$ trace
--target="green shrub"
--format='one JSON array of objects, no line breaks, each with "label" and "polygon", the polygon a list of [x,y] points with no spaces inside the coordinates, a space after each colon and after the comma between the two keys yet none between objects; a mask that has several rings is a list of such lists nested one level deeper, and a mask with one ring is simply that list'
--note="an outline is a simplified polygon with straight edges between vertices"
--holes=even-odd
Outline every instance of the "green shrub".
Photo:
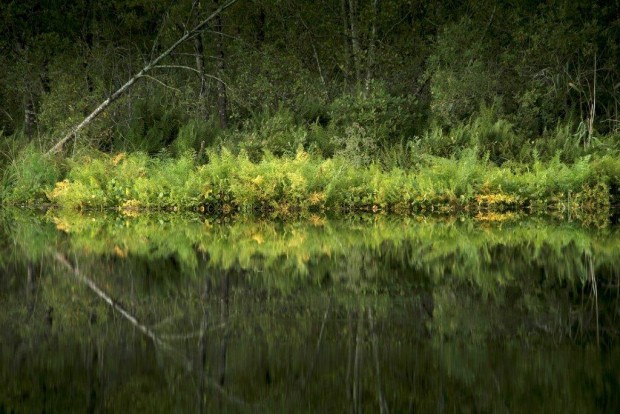
[{"label": "green shrub", "polygon": [[265,112],[254,120],[245,124],[243,133],[237,134],[236,138],[239,148],[244,150],[253,161],[260,160],[264,151],[268,151],[277,156],[285,156],[290,157],[294,156],[298,148],[305,146],[308,132],[304,126],[300,125],[296,122],[294,114],[289,109],[281,109],[273,113]]},{"label": "green shrub", "polygon": [[469,121],[460,123],[446,130],[438,126],[434,126],[421,138],[417,139],[414,143],[420,153],[449,158],[457,155],[466,149],[477,148],[480,157],[487,157],[496,164],[500,165],[507,161],[525,161],[531,157],[531,149],[524,136],[519,136],[514,132],[512,124],[496,115],[495,108],[482,108],[480,114]]},{"label": "green shrub", "polygon": [[559,154],[561,161],[572,163],[579,157],[584,155],[584,145],[587,135],[587,129],[585,124],[581,123],[575,128],[572,123],[558,123],[553,131],[545,134],[540,138],[535,140],[535,148],[543,159],[550,159]]},{"label": "green shrub", "polygon": [[445,26],[437,38],[433,52],[429,57],[427,71],[430,78],[431,98],[430,107],[432,115],[440,126],[451,127],[458,125],[468,119],[477,112],[481,105],[488,105],[497,104],[496,100],[499,95],[498,91],[500,87],[499,70],[495,67],[493,46],[493,42],[481,42],[484,36],[481,32],[482,28],[478,26],[470,18],[464,17],[457,22]]},{"label": "green shrub", "polygon": [[218,131],[212,122],[208,122],[198,119],[192,119],[180,127],[178,134],[171,147],[173,154],[179,156],[191,150],[199,151],[201,147],[205,148],[213,145],[215,141]]},{"label": "green shrub", "polygon": [[30,139],[21,132],[18,132],[8,136],[0,129],[0,168],[5,169],[11,162],[17,158],[22,150],[28,146]]},{"label": "green shrub", "polygon": [[477,157],[475,149],[464,150],[460,158],[446,158],[429,156],[425,158],[425,162],[416,176],[413,185],[419,197],[424,200],[431,199],[438,197],[452,199],[470,200],[474,194],[474,190],[480,188],[488,171],[492,168],[486,160],[481,160]]},{"label": "green shrub", "polygon": [[186,121],[186,116],[181,109],[175,102],[173,98],[163,93],[154,93],[147,98],[137,100],[132,109],[132,113],[127,125],[119,127],[111,145],[112,151],[139,151],[154,154],[167,147],[176,139],[181,127]]},{"label": "green shrub", "polygon": [[4,172],[3,183],[3,202],[11,204],[28,204],[33,205],[46,202],[46,193],[52,189],[57,181],[61,178],[62,170],[60,163],[55,159],[47,156],[31,144],[24,148],[10,163]]},{"label": "green shrub", "polygon": [[335,142],[329,129],[324,127],[320,123],[316,122],[309,126],[308,134],[306,140],[306,148],[312,153],[323,157],[328,158],[333,156],[336,148]]},{"label": "green shrub", "polygon": [[354,123],[345,129],[343,135],[336,135],[332,137],[333,142],[336,149],[334,154],[347,159],[352,163],[359,166],[365,166],[369,165],[378,152],[379,148],[379,142],[376,136],[367,129],[358,123]]},{"label": "green shrub", "polygon": [[[376,142],[376,145],[398,142],[403,138],[411,137],[419,131],[422,117],[416,100],[412,96],[403,97],[391,95],[380,85],[373,84],[369,94],[361,92],[354,94],[346,94],[334,100],[330,107],[330,127],[336,135],[343,136],[348,128],[355,125],[364,130],[367,135]],[[346,143],[340,142],[341,146]]]}]

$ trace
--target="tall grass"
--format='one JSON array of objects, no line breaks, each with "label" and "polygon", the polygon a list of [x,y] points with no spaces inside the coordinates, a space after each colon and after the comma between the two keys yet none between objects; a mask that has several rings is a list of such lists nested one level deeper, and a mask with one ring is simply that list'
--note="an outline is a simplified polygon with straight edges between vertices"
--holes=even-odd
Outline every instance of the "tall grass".
[{"label": "tall grass", "polygon": [[10,161],[3,171],[1,195],[4,204],[25,204],[32,205],[37,204],[46,199],[46,195],[54,186],[61,177],[62,171],[61,165],[57,160],[47,157],[31,143],[22,150]]}]

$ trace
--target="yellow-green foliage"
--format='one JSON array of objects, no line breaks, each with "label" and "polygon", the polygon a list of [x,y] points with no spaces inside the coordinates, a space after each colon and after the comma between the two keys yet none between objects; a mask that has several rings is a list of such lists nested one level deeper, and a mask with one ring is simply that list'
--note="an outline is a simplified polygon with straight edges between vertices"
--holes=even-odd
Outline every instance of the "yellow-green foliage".
[{"label": "yellow-green foliage", "polygon": [[45,156],[32,145],[28,145],[11,162],[4,171],[3,182],[4,187],[2,194],[3,202],[9,204],[37,204],[45,197],[45,193],[53,188],[54,184],[61,176],[61,169],[59,164],[52,159]]},{"label": "yellow-green foliage", "polygon": [[[294,287],[298,281],[294,276],[306,278],[319,277],[308,273],[310,262],[325,258],[348,257],[359,250],[381,251],[385,254],[402,254],[411,266],[432,270],[432,277],[438,281],[446,277],[460,277],[488,289],[522,274],[516,257],[514,267],[499,273],[493,265],[492,253],[497,247],[525,249],[527,262],[549,263],[557,268],[551,273],[568,279],[587,274],[582,262],[583,254],[567,254],[567,248],[580,252],[595,252],[596,266],[615,264],[620,253],[619,234],[613,229],[593,230],[567,223],[555,224],[538,219],[512,220],[503,215],[493,214],[474,219],[424,219],[417,217],[350,216],[343,220],[331,220],[319,215],[309,215],[300,220],[286,221],[258,220],[245,216],[227,223],[193,214],[145,214],[132,218],[104,214],[86,215],[80,213],[49,211],[48,217],[58,229],[69,234],[68,242],[74,252],[123,257],[129,255],[154,259],[174,255],[186,269],[196,269],[199,254],[208,253],[212,265],[223,268],[239,266],[245,269],[263,269],[252,277],[276,278],[283,273],[287,275],[271,282]],[[354,272],[345,277],[355,277]]]},{"label": "yellow-green foliage", "polygon": [[[245,152],[235,155],[225,149],[219,152],[209,151],[207,164],[197,165],[191,152],[176,158],[152,158],[142,153],[107,155],[91,155],[73,160],[66,178],[48,193],[50,201],[59,206],[72,209],[84,209],[116,207],[126,210],[155,209],[195,209],[207,205],[223,205],[248,210],[256,206],[281,211],[323,209],[337,210],[360,209],[407,211],[418,208],[450,212],[461,210],[502,210],[541,203],[545,208],[552,207],[556,209],[579,208],[574,200],[586,200],[575,196],[581,193],[591,194],[592,185],[618,183],[620,162],[610,156],[593,163],[587,156],[570,165],[562,163],[557,156],[549,162],[536,161],[532,166],[508,163],[500,167],[484,158],[479,158],[474,150],[464,150],[459,158],[424,156],[414,169],[404,170],[396,168],[386,171],[377,164],[361,166],[341,157],[327,159],[299,150],[294,157],[276,157],[266,152],[260,162],[253,162]],[[610,197],[601,186],[596,197]]]}]

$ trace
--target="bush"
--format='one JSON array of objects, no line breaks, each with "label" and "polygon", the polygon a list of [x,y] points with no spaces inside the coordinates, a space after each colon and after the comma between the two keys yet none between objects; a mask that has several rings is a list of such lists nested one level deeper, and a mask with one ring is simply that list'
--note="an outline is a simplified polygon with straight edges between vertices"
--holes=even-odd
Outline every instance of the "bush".
[{"label": "bush", "polygon": [[3,198],[5,203],[13,204],[22,203],[32,205],[43,203],[47,200],[46,193],[52,189],[57,181],[61,178],[62,170],[60,163],[55,159],[47,156],[31,144],[21,151],[16,158],[12,160],[4,172],[3,183]]},{"label": "bush", "polygon": [[[127,125],[119,127],[113,141],[109,144],[111,151],[139,151],[154,154],[167,147],[176,139],[182,126],[186,123],[186,116],[181,109],[175,102],[173,98],[163,93],[155,93],[151,96],[137,101],[132,109],[132,113]],[[103,144],[102,148],[107,147]]]},{"label": "bush", "polygon": [[204,144],[204,148],[211,146],[215,143],[216,137],[218,133],[218,129],[213,123],[198,119],[192,119],[180,127],[177,137],[172,144],[171,148],[174,155],[179,156],[192,150],[198,152]]},{"label": "bush", "polygon": [[526,145],[527,139],[514,133],[513,127],[509,122],[497,117],[494,108],[482,108],[480,114],[469,121],[460,123],[449,129],[446,133],[443,128],[436,126],[432,128],[421,138],[416,140],[414,144],[420,153],[449,158],[458,155],[464,150],[476,148],[480,157],[487,157],[496,164],[500,165],[507,161],[525,161],[531,158],[531,146]]},{"label": "bush", "polygon": [[430,77],[431,97],[430,107],[433,116],[440,126],[453,127],[473,116],[481,105],[489,105],[494,104],[499,91],[499,70],[495,67],[491,56],[498,52],[493,50],[493,44],[488,42],[482,42],[483,35],[473,21],[468,18],[464,18],[453,24],[445,26],[437,39],[433,53],[429,57],[427,73]]},{"label": "bush", "polygon": [[304,126],[298,124],[295,120],[294,114],[289,109],[281,109],[272,114],[266,111],[260,116],[251,122],[246,122],[244,128],[244,132],[232,134],[232,142],[237,142],[240,149],[244,150],[252,161],[258,161],[262,158],[263,152],[267,151],[277,156],[293,157],[299,147],[305,147],[308,132]]},{"label": "bush", "polygon": [[549,159],[559,154],[561,160],[565,162],[572,163],[579,157],[583,156],[585,152],[583,145],[587,136],[587,129],[585,123],[580,123],[576,129],[572,123],[558,123],[553,131],[544,135],[535,141],[535,146],[538,152],[543,159]]},{"label": "bush", "polygon": [[390,95],[382,86],[374,84],[367,96],[361,92],[354,94],[346,94],[335,100],[330,107],[330,127],[335,135],[343,136],[348,128],[355,125],[364,130],[367,135],[376,142],[376,145],[398,142],[403,138],[411,137],[420,129],[422,117],[417,106],[417,101],[412,96],[404,97]]}]

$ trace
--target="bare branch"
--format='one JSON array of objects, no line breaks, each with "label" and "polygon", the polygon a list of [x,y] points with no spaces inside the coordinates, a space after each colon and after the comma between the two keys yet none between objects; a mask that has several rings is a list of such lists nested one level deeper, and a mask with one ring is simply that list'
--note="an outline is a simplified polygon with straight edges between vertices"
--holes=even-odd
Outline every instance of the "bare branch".
[{"label": "bare branch", "polygon": [[11,122],[14,122],[14,120],[8,112],[2,108],[0,108],[0,111],[2,111],[2,113],[6,115]]},{"label": "bare branch", "polygon": [[119,313],[134,326],[152,340],[155,344],[170,347],[166,343],[159,338],[156,334],[145,325],[140,322],[137,318],[130,313],[101,289],[90,279],[81,274],[81,272],[70,263],[63,254],[56,252],[54,256],[57,261],[65,267],[80,281],[89,287],[94,292],[105,302],[109,304],[113,309]]},{"label": "bare branch", "polygon": [[[164,349],[175,354],[183,359],[182,364],[187,371],[191,372],[193,368],[192,364],[185,356],[162,339],[154,332],[150,328],[143,324],[134,316],[104,291],[93,281],[81,273],[79,269],[69,262],[65,256],[59,252],[54,252],[54,258],[70,272],[78,280],[87,286],[100,298],[123,316],[127,320],[140,331],[148,337],[157,345],[159,345]],[[229,392],[223,387],[215,381],[209,378],[205,378],[210,386],[221,394],[231,402],[243,407],[249,407],[250,404]]]},{"label": "bare branch", "polygon": [[142,75],[143,78],[146,78],[154,81],[167,88],[177,92],[182,92],[177,88],[175,88],[166,84],[162,81],[152,76],[148,75]]},{"label": "bare branch", "polygon": [[155,69],[183,69],[192,71],[200,75],[200,71],[194,68],[188,66],[178,65],[159,65],[152,68]]},{"label": "bare branch", "polygon": [[168,56],[183,43],[199,34],[207,27],[208,23],[225,10],[235,4],[239,0],[229,0],[189,31],[187,32],[166,50],[147,64],[137,73],[132,77],[122,86],[113,93],[105,100],[82,121],[74,127],[46,153],[49,155],[55,153],[62,149],[63,145],[72,138],[75,137],[76,133],[82,129],[118,99],[138,81],[142,77],[154,68],[161,61]]}]

